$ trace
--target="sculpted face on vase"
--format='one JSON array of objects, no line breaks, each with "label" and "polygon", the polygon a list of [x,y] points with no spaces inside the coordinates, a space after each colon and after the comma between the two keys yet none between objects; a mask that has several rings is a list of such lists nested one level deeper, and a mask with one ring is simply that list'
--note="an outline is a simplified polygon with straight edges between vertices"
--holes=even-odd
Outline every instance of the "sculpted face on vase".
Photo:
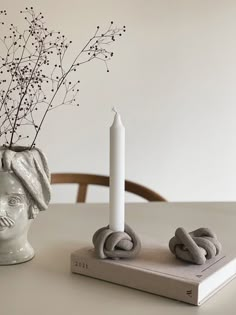
[{"label": "sculpted face on vase", "polygon": [[50,199],[50,176],[45,157],[40,150],[36,149],[30,150],[15,151],[7,149],[0,148],[0,210],[0,265],[8,265],[26,262],[34,257],[34,251],[27,238],[28,231],[33,220],[37,215],[39,211],[47,209]]},{"label": "sculpted face on vase", "polygon": [[32,259],[34,255],[34,251],[27,239],[27,234],[32,221],[30,218],[32,215],[31,210],[33,206],[32,204],[32,200],[22,185],[13,172],[4,172],[0,172],[0,264],[14,264]]}]

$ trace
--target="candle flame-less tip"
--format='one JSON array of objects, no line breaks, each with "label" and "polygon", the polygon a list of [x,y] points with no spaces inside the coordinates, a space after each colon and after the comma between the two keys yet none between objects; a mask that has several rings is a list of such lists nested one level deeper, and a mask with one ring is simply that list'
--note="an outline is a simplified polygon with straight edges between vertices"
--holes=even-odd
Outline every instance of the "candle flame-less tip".
[{"label": "candle flame-less tip", "polygon": [[116,108],[115,105],[112,109],[112,111],[116,113],[117,115],[118,113]]}]

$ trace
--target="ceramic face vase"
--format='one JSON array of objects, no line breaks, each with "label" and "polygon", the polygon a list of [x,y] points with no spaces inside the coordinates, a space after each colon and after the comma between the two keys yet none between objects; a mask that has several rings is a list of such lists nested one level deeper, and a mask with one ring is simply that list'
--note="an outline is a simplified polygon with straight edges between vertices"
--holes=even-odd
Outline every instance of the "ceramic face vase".
[{"label": "ceramic face vase", "polygon": [[46,159],[42,152],[37,149],[27,150],[21,146],[13,149],[0,148],[0,234],[0,265],[7,265],[20,263],[28,261],[34,257],[34,251],[28,241],[27,237],[28,231],[32,221],[36,216],[39,211],[47,209],[48,204],[50,200],[50,177]]}]

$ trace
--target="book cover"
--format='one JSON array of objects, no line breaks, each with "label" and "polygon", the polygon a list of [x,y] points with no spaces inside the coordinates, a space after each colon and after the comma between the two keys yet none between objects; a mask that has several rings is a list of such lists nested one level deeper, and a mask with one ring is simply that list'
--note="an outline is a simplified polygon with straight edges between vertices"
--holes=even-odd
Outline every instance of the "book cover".
[{"label": "book cover", "polygon": [[212,259],[207,261],[204,265],[197,265],[189,264],[178,259],[172,255],[167,247],[157,246],[144,246],[139,256],[132,260],[112,260],[108,259],[102,260],[95,257],[93,248],[83,248],[76,251],[71,255],[71,272],[103,280],[137,289],[174,299],[199,306],[231,280],[233,279],[236,273],[236,258],[226,254],[219,255]]}]

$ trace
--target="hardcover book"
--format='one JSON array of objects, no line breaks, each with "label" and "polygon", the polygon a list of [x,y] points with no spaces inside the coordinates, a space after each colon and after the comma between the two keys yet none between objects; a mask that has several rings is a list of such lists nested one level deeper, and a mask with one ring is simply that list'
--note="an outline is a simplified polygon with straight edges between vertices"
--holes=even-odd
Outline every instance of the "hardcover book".
[{"label": "hardcover book", "polygon": [[174,299],[196,305],[200,305],[235,277],[236,271],[236,258],[226,254],[219,255],[212,259],[207,261],[204,265],[193,265],[179,260],[171,254],[168,248],[163,246],[145,246],[138,257],[132,260],[123,259],[117,260],[106,259],[102,260],[95,257],[93,248],[83,248],[76,251],[71,255],[71,272],[107,281],[132,288],[152,293]]}]

